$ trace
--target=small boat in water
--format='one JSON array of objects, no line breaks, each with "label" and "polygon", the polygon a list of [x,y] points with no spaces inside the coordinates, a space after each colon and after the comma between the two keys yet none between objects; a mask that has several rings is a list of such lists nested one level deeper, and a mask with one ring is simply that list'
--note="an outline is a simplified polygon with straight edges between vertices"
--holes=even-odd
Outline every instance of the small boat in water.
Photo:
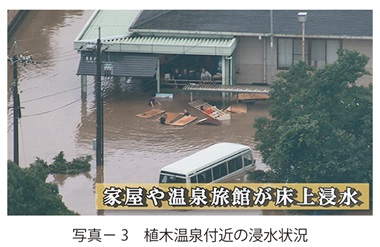
[{"label": "small boat in water", "polygon": [[196,124],[199,125],[212,125],[219,126],[221,125],[221,121],[218,120],[210,117],[205,117],[207,118],[203,118],[199,120]]},{"label": "small boat in water", "polygon": [[208,103],[203,101],[204,100],[197,100],[189,102],[189,105],[200,111],[205,114],[209,117],[213,119],[219,120],[221,121],[226,120],[230,120],[231,118],[230,113],[229,113],[217,108],[216,106],[213,106]]}]

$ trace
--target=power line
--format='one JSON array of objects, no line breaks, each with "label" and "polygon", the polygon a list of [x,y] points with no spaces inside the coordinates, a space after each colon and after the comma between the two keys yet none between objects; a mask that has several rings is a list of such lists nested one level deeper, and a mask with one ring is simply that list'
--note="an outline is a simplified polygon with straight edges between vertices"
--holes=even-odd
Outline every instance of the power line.
[{"label": "power line", "polygon": [[[16,42],[13,42],[13,44],[9,51],[9,53],[12,53],[12,51],[15,51],[16,46]],[[8,57],[12,57],[9,55],[8,53]]]},{"label": "power line", "polygon": [[[73,88],[63,91],[52,94],[39,97],[23,101],[22,103],[25,103],[34,101],[47,98],[51,97],[65,93],[81,88],[81,86]],[[93,83],[89,85],[94,85],[94,83]]]},{"label": "power line", "polygon": [[66,51],[56,54],[55,56],[59,56],[57,57],[62,56],[66,56],[66,54],[71,55],[73,55],[68,53],[78,53],[71,49]]},{"label": "power line", "polygon": [[53,112],[66,107],[75,103],[81,99],[78,99],[74,101],[62,106],[51,110],[38,113],[27,115],[23,116],[26,117],[30,117],[42,115]]},{"label": "power line", "polygon": [[[66,56],[67,58],[58,59],[54,59],[56,58],[55,56],[53,59],[49,59],[49,63],[61,62],[62,62],[78,59],[76,55],[77,54],[70,54]],[[48,64],[48,62],[47,62],[43,60],[35,63],[38,64]],[[69,56],[74,56],[72,57],[68,57]]]},{"label": "power line", "polygon": [[[50,62],[62,62],[71,60],[78,59],[77,54],[70,54],[60,59],[54,59],[57,58],[58,57],[53,57],[55,58],[50,60],[52,61]],[[68,56],[72,56],[73,57],[68,57]]]},{"label": "power line", "polygon": [[42,40],[45,38],[40,37],[42,38],[35,38],[23,39],[19,39],[17,40],[18,44],[20,42],[32,42],[38,40]]},{"label": "power line", "polygon": [[[62,109],[75,103],[81,100],[81,98],[78,99],[73,101],[62,106],[58,107],[57,108],[42,112],[33,114],[25,115],[24,118],[27,117],[31,117],[38,116],[46,114],[57,111],[58,110]],[[89,93],[88,94],[95,92],[93,91]]]},{"label": "power line", "polygon": [[[50,62],[59,62],[68,61],[72,60],[77,59],[77,55],[75,51],[71,50],[68,50],[61,53],[55,54],[54,54],[50,60],[52,61]],[[20,56],[19,55],[20,62],[24,63],[24,64],[28,63],[41,64],[46,64],[44,60],[40,61],[35,61],[31,55],[27,55],[29,54],[29,51],[25,51],[23,52],[19,52]],[[13,45],[9,52],[11,53],[12,50],[14,50],[15,45]]]}]

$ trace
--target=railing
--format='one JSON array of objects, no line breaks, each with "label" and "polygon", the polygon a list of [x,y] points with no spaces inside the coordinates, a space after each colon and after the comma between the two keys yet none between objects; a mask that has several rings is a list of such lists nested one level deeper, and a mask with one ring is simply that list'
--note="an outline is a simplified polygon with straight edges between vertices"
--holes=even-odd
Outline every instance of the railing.
[{"label": "railing", "polygon": [[214,80],[208,81],[204,83],[200,80],[188,79],[165,79],[160,82],[163,84],[175,85],[182,86],[190,84],[188,83],[204,84],[221,84],[222,82],[222,80]]},{"label": "railing", "polygon": [[242,93],[249,93],[264,94],[268,94],[269,92],[269,87],[267,86],[251,85],[231,85],[209,84],[188,84],[183,87],[183,90],[192,91],[208,91],[221,92]]}]

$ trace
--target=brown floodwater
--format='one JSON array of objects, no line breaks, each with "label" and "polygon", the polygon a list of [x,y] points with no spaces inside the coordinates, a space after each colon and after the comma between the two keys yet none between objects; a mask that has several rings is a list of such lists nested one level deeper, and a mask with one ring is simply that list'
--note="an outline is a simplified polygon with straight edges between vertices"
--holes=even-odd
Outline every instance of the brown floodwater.
[{"label": "brown floodwater", "polygon": [[[38,157],[50,163],[55,155],[64,150],[67,161],[79,156],[89,155],[93,157],[91,172],[78,175],[59,175],[49,176],[48,181],[57,183],[64,202],[71,209],[83,215],[110,214],[149,214],[149,212],[128,212],[124,211],[100,212],[95,210],[94,187],[95,181],[103,181],[107,183],[152,183],[157,182],[160,168],[215,143],[222,142],[236,142],[254,147],[254,117],[268,116],[266,101],[247,105],[248,113],[232,113],[232,120],[224,121],[221,126],[209,126],[192,123],[184,127],[177,127],[159,124],[155,119],[143,119],[135,115],[149,110],[148,100],[155,88],[154,81],[134,79],[132,83],[121,80],[104,80],[104,169],[97,169],[95,162],[95,152],[93,148],[93,140],[96,135],[96,114],[93,77],[88,77],[88,92],[86,97],[81,97],[80,78],[76,73],[79,62],[79,54],[73,50],[73,42],[76,37],[91,15],[92,11],[57,10],[53,11],[31,11],[8,45],[8,54],[13,55],[17,47],[17,54],[32,55],[37,64],[19,65],[18,73],[22,115],[19,124],[20,135],[19,140],[20,166],[26,167]],[[186,108],[199,119],[206,116],[187,105],[191,97],[182,90],[162,89],[162,92],[174,93],[174,100],[162,100],[159,108],[172,112],[181,112]],[[223,99],[220,94],[205,93],[193,95],[221,107],[228,107],[232,100],[227,98]],[[8,109],[8,159],[13,159],[13,145],[12,110]],[[8,104],[12,105],[11,87],[12,73],[8,67]],[[258,152],[253,151],[258,168],[265,169]],[[260,214],[260,211],[242,212],[241,214]],[[200,214],[198,212],[183,212],[189,214]],[[213,212],[203,212],[209,215]]]}]

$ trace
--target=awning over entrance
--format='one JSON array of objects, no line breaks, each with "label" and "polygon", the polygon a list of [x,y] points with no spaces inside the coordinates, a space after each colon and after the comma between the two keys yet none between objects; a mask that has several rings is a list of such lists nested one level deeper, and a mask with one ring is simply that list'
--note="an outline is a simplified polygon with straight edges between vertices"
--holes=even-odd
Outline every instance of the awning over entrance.
[{"label": "awning over entrance", "polygon": [[[146,53],[155,54],[170,54],[193,55],[204,55],[227,56],[231,56],[237,44],[236,38],[201,38],[179,37],[152,37],[154,36],[146,37],[142,36],[140,37],[124,37],[118,38],[102,39],[102,43],[110,45],[108,50],[114,52]],[[78,47],[86,43],[86,41],[76,42]]]},{"label": "awning over entrance", "polygon": [[[107,52],[102,52],[101,58],[102,62],[101,71],[102,76],[129,77],[153,77],[156,72],[157,64],[157,56],[149,54],[137,54],[114,52]],[[89,52],[81,52],[81,57],[77,73],[77,75],[96,75],[96,56],[95,52]]]}]

